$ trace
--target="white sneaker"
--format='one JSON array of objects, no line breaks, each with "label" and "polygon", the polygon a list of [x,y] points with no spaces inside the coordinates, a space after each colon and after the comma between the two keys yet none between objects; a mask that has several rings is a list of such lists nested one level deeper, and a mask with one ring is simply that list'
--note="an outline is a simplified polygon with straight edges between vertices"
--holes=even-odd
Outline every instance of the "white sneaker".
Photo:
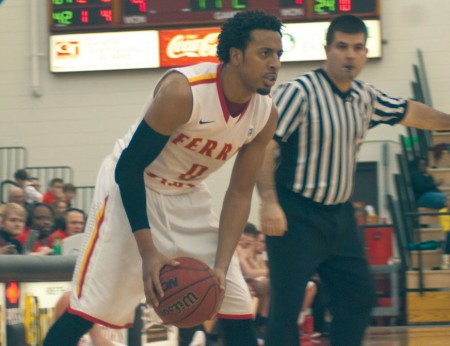
[{"label": "white sneaker", "polygon": [[199,330],[194,333],[193,337],[189,346],[206,346],[206,336],[204,332]]}]

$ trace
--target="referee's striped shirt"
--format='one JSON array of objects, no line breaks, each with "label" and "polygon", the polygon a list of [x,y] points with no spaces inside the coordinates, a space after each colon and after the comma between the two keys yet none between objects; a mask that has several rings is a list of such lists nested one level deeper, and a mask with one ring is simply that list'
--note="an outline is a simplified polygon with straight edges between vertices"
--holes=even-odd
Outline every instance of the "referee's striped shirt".
[{"label": "referee's striped shirt", "polygon": [[275,139],[280,145],[279,163],[276,174],[277,183],[316,202],[327,205],[341,204],[349,200],[353,191],[356,158],[359,146],[368,129],[381,123],[393,125],[402,120],[407,108],[407,103],[404,99],[388,96],[370,85],[359,81],[353,81],[351,89],[343,94],[334,84],[322,68],[280,85],[274,90],[273,97],[280,114]]}]

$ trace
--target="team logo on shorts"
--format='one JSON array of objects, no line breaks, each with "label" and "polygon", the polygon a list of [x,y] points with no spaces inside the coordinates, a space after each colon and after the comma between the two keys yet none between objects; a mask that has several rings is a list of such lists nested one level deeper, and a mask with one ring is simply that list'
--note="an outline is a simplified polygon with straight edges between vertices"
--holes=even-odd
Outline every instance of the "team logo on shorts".
[{"label": "team logo on shorts", "polygon": [[252,136],[254,132],[254,128],[250,128],[248,131],[247,136],[250,137]]}]

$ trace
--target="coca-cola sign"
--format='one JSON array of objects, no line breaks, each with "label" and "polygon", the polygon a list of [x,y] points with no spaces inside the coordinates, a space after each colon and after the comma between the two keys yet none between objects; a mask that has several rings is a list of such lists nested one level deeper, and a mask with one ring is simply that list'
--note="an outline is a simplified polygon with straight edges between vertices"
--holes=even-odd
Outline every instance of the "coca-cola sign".
[{"label": "coca-cola sign", "polygon": [[183,66],[190,65],[202,62],[219,62],[216,54],[216,50],[220,28],[205,28],[201,29],[175,30],[163,30],[159,32],[160,38],[160,67],[166,67]]}]

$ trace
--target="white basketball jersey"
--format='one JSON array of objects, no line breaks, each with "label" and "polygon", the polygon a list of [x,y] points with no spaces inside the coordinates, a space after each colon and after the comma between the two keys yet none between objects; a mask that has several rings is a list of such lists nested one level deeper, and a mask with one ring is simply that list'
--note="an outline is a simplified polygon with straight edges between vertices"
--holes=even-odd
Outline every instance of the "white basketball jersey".
[{"label": "white basketball jersey", "polygon": [[[145,170],[145,184],[152,189],[165,194],[177,194],[189,191],[204,180],[238,152],[241,147],[252,140],[264,127],[268,120],[272,106],[272,97],[255,94],[240,115],[236,117],[231,117],[227,107],[224,94],[222,88],[220,75],[223,65],[211,63],[203,63],[174,70],[186,76],[192,89],[193,97],[193,111],[188,122],[176,129],[160,154]],[[122,149],[127,146],[137,125],[136,123],[128,134],[117,143],[115,153],[118,157]]]}]

